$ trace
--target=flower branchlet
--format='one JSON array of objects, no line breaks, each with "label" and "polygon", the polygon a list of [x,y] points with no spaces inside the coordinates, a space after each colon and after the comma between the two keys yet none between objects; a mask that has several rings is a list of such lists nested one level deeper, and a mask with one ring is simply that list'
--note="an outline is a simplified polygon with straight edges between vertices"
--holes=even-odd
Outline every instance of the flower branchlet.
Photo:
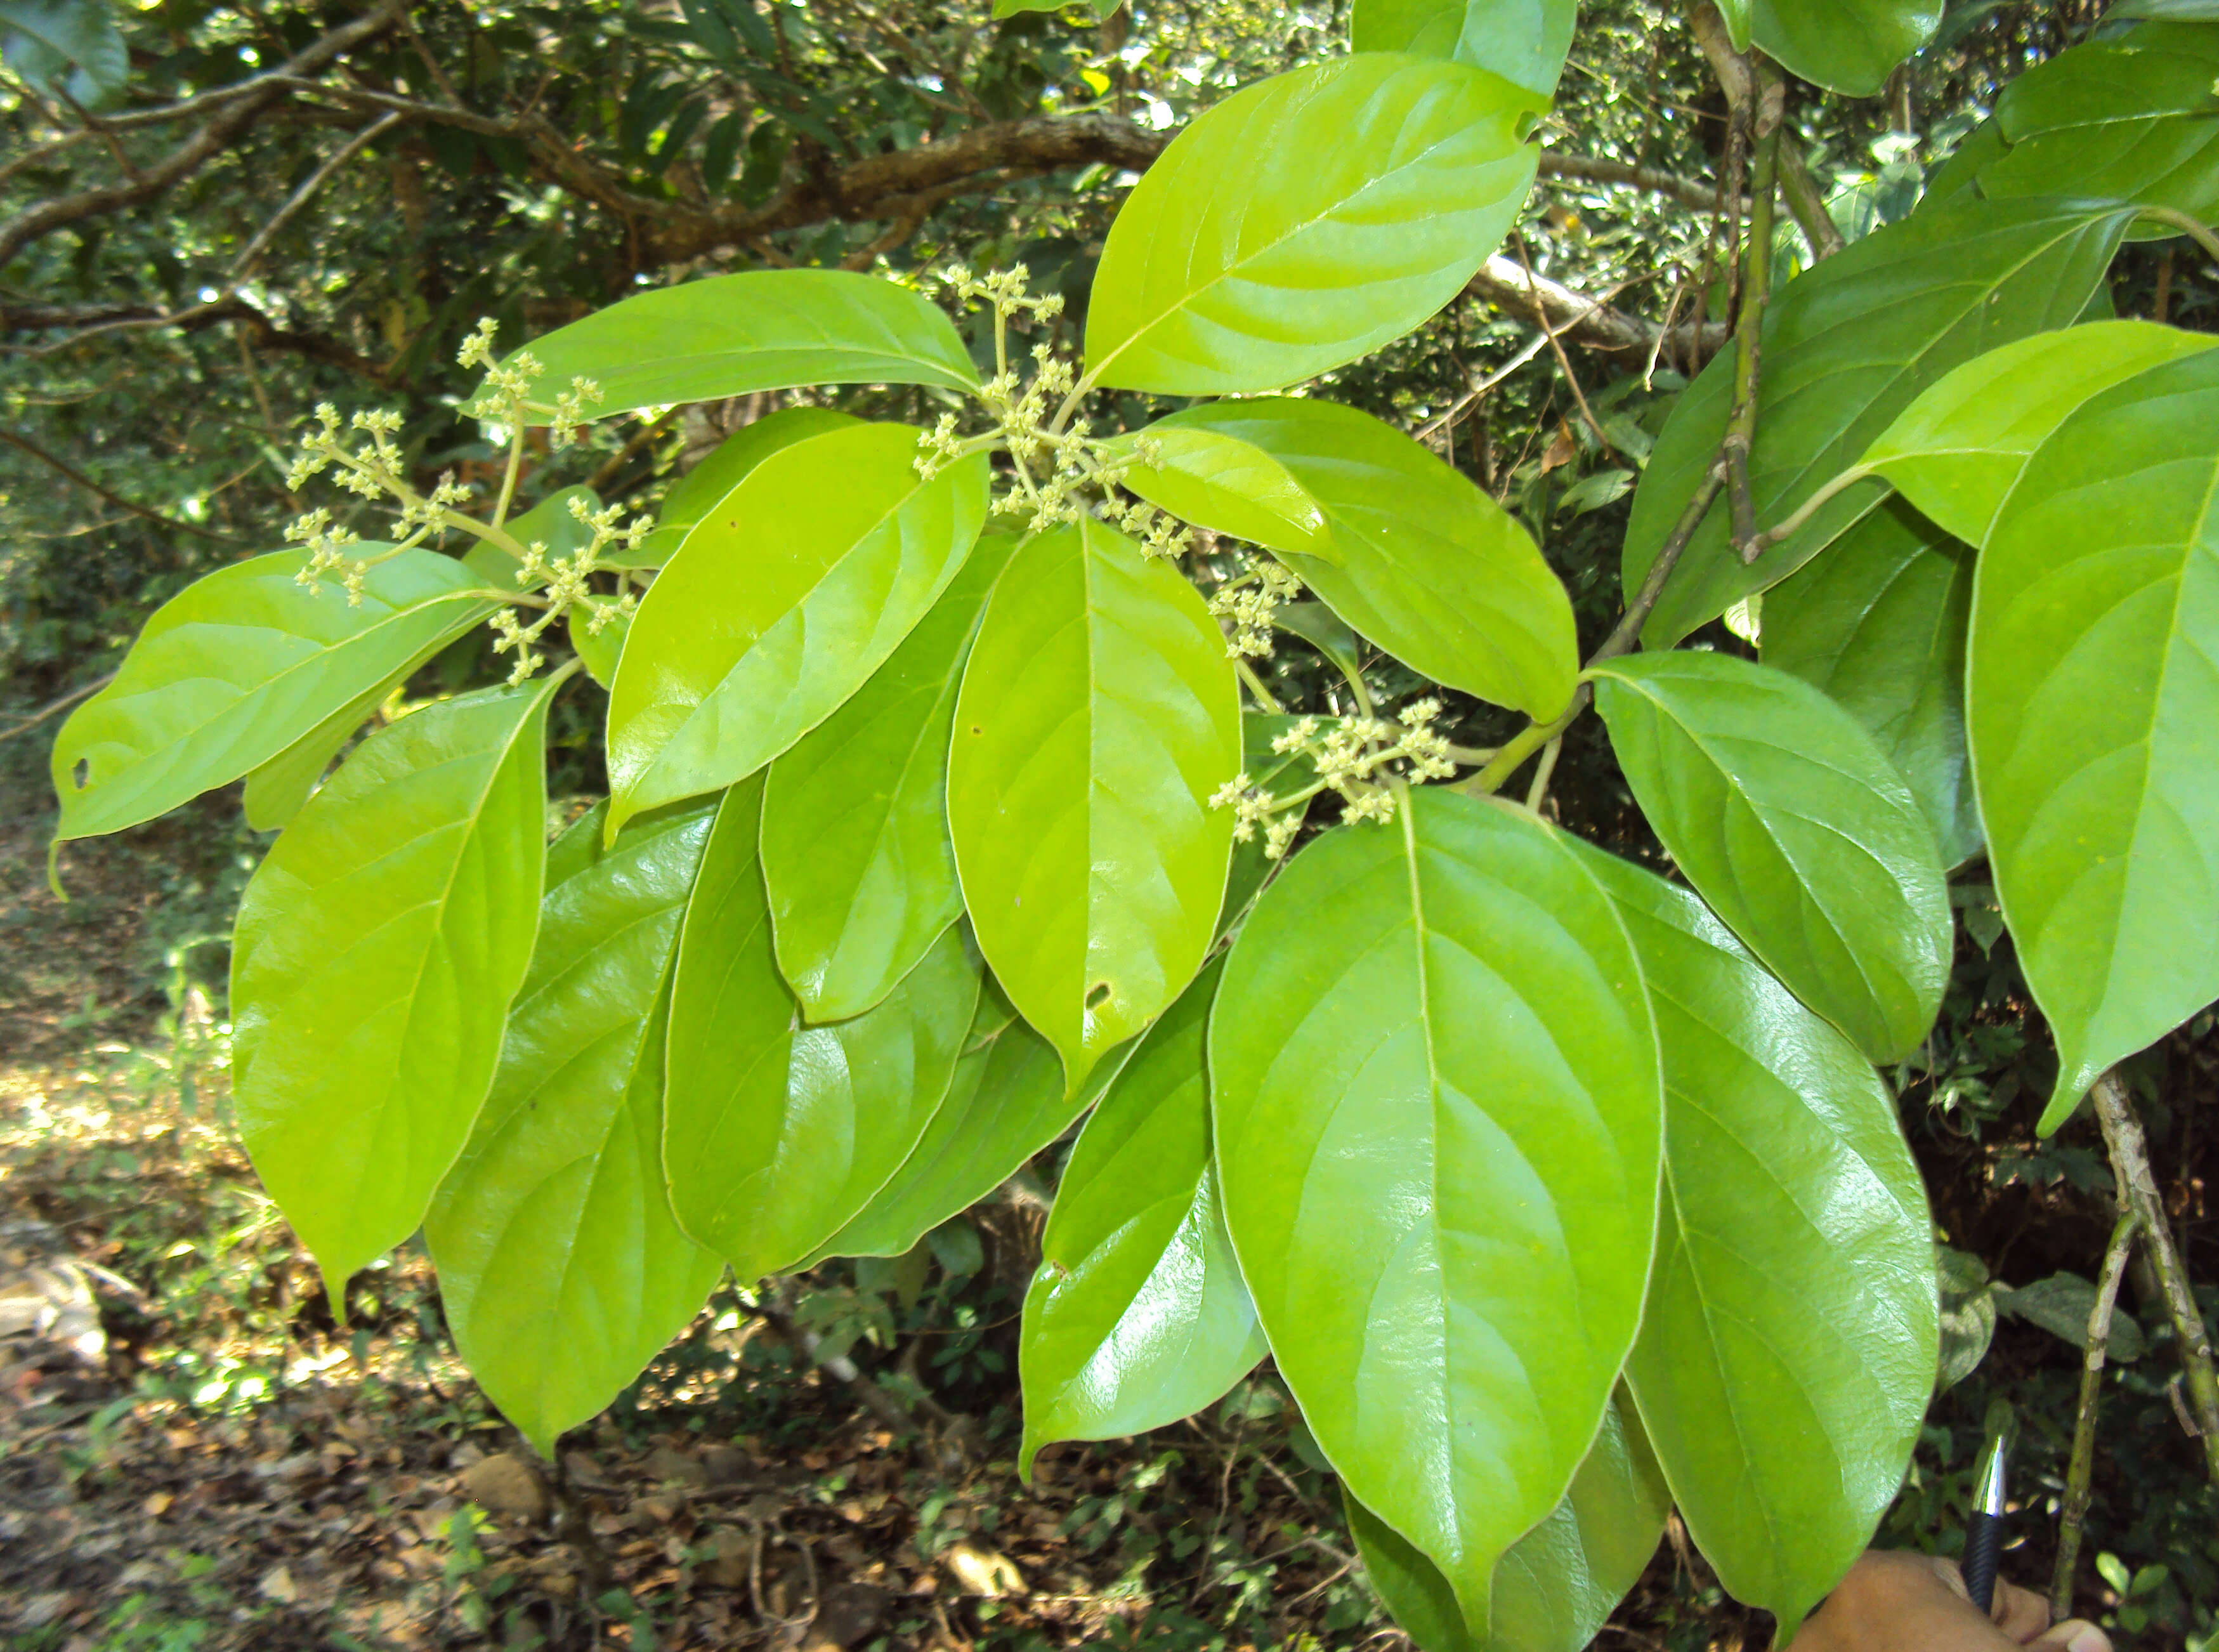
[{"label": "flower branchlet", "polygon": [[490,317],[480,319],[476,331],[466,339],[457,355],[459,366],[487,370],[487,383],[478,400],[464,410],[481,419],[506,424],[519,431],[536,414],[548,420],[551,444],[558,448],[571,444],[591,417],[588,409],[605,400],[599,383],[582,376],[574,376],[568,388],[549,401],[534,398],[534,383],[544,372],[544,366],[528,350],[518,351],[505,363],[496,361],[493,347],[498,323]]},{"label": "flower branchlet", "polygon": [[1343,798],[1345,820],[1391,822],[1396,807],[1394,780],[1441,780],[1456,773],[1448,740],[1433,727],[1444,710],[1439,699],[1428,696],[1407,705],[1394,720],[1367,716],[1343,718],[1303,716],[1272,741],[1271,750],[1279,756],[1302,755],[1310,762],[1318,777],[1311,785],[1282,798],[1257,786],[1245,772],[1212,795],[1211,806],[1235,810],[1234,838],[1247,842],[1262,825],[1265,854],[1276,860],[1291,843],[1311,798],[1329,789]]},{"label": "flower branchlet", "polygon": [[1276,562],[1259,558],[1251,570],[1224,583],[1209,599],[1209,610],[1214,616],[1232,621],[1233,631],[1227,643],[1227,655],[1233,658],[1269,658],[1272,653],[1273,618],[1280,604],[1300,596],[1302,587],[1300,580]]},{"label": "flower branchlet", "polygon": [[573,518],[589,531],[588,541],[569,556],[549,560],[545,543],[536,541],[528,545],[515,577],[520,586],[544,582],[538,599],[544,605],[536,619],[525,625],[515,608],[504,608],[493,618],[496,653],[515,652],[517,657],[509,680],[512,686],[525,681],[546,661],[532,647],[555,622],[581,606],[586,612],[587,634],[597,635],[620,618],[628,618],[636,607],[636,596],[628,589],[613,599],[598,598],[590,588],[589,577],[599,570],[599,556],[612,544],[621,543],[628,553],[634,550],[654,524],[651,518],[636,515],[629,525],[621,523],[622,506],[612,505],[594,512],[581,496],[573,496],[569,507]]},{"label": "flower branchlet", "polygon": [[[963,301],[985,301],[995,312],[996,370],[977,394],[996,428],[985,437],[964,437],[955,416],[948,413],[920,438],[916,469],[928,480],[956,459],[992,445],[1010,453],[1016,485],[994,503],[997,512],[1024,518],[1024,530],[1035,532],[1079,519],[1097,495],[1101,517],[1134,534],[1149,556],[1176,555],[1191,547],[1191,533],[1140,500],[1120,500],[1118,491],[1134,458],[1113,454],[1082,419],[1063,427],[1059,417],[1080,383],[1072,364],[1044,339],[1032,345],[1029,376],[1012,363],[1009,345],[1010,322],[1020,315],[1050,322],[1063,312],[1060,295],[1028,295],[1029,270],[1022,264],[977,276],[962,265],[952,266],[943,276],[948,289]],[[1140,463],[1153,465],[1160,460],[1156,444],[1145,438],[1134,445]]]}]

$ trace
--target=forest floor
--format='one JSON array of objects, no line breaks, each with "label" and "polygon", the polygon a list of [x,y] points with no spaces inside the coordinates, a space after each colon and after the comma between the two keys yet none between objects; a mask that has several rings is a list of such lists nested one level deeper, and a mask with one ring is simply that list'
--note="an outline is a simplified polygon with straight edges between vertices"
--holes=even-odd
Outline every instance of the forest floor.
[{"label": "forest floor", "polygon": [[[1336,1487],[1269,1366],[1191,1422],[1135,1439],[1048,1451],[1029,1487],[1015,1476],[1014,1319],[1035,1235],[1007,1210],[982,1218],[983,1264],[869,1289],[836,1267],[799,1282],[787,1311],[851,1345],[861,1388],[804,1358],[729,1287],[620,1401],[544,1465],[485,1403],[444,1338],[432,1271],[413,1245],[353,1282],[346,1332],[239,1152],[227,1119],[224,1040],[205,970],[253,851],[217,800],[177,819],[65,854],[66,907],[46,890],[42,817],[0,818],[0,1648],[22,1652],[480,1646],[846,1649],[1394,1647],[1402,1643],[1353,1562]],[[2153,1369],[2105,1413],[2116,1444],[2100,1470],[2082,1612],[2104,1617],[2131,1646],[2203,1650],[2219,1599],[2219,1501],[2200,1488]],[[1883,1542],[1952,1547],[1983,1422],[1999,1403],[2017,1407],[2034,1445],[2019,1544],[2006,1570],[2041,1586],[2078,1354],[2032,1325],[2005,1324],[1979,1374],[1942,1397]],[[1771,1622],[1730,1603],[1675,1520],[1648,1573],[1599,1643],[1646,1652],[1757,1652]]]}]

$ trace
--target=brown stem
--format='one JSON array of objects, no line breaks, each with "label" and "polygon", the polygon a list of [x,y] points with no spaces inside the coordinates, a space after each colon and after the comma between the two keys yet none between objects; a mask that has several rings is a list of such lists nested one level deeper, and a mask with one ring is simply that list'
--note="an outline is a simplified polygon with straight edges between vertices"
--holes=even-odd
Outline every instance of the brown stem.
[{"label": "brown stem", "polygon": [[2096,1424],[2114,1307],[2140,1220],[2131,1209],[2123,1209],[2107,1249],[2087,1329],[2086,1348],[2050,1593],[2052,1618],[2060,1621],[2071,1616],[2084,1524],[2090,1502]]},{"label": "brown stem", "polygon": [[2212,1483],[2219,1486],[2219,1370],[2216,1370],[2210,1336],[2196,1303],[2185,1266],[2176,1247],[2150,1165],[2146,1138],[2123,1078],[2115,1067],[2098,1079],[2092,1090],[2095,1110],[2106,1142],[2122,1207],[2132,1211],[2141,1229],[2145,1252],[2157,1273],[2162,1295],[2173,1327],[2192,1413]]},{"label": "brown stem", "polygon": [[1753,197],[1736,336],[1736,398],[1721,450],[1726,469],[1733,542],[1744,562],[1754,562],[1760,550],[1748,470],[1757,426],[1762,367],[1762,328],[1768,301],[1781,121],[1784,107],[1784,85],[1760,65],[1753,169]]}]

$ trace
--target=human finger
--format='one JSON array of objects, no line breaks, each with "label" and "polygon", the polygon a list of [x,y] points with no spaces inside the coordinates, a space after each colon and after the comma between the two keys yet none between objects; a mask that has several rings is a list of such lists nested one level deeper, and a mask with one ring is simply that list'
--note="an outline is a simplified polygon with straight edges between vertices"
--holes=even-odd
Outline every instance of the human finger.
[{"label": "human finger", "polygon": [[2030,1644],[2042,1652],[2112,1652],[2112,1644],[2104,1630],[2086,1620],[2067,1619],[2050,1628]]},{"label": "human finger", "polygon": [[2047,1600],[2041,1595],[1998,1579],[1991,1607],[1991,1616],[2003,1632],[2023,1645],[2033,1642],[2049,1627],[2050,1615]]}]

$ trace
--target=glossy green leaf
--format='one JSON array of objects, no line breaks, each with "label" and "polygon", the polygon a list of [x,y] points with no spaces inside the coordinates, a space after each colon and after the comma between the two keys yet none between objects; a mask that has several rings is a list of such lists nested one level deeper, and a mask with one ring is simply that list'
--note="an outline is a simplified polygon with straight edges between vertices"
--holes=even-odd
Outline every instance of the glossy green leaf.
[{"label": "glossy green leaf", "polygon": [[1719,0],[1719,9],[1727,25],[1729,38],[1737,51],[1747,53],[1751,44],[1754,17],[1754,0]]},{"label": "glossy green leaf", "polygon": [[1955,932],[1936,836],[1915,797],[1865,730],[1841,707],[1799,677],[1722,654],[1677,652],[1616,659],[1594,670],[1597,704],[1634,797],[1682,873],[1744,942],[1806,1003],[1846,1032],[1874,1062],[1894,1061],[1915,1047],[1932,1024],[1948,976]]},{"label": "glossy green leaf", "polygon": [[2060,1078],[2042,1127],[2053,1130],[2107,1065],[2154,1041],[2219,994],[2219,531],[2211,505],[2219,475],[2219,354],[2206,352],[2149,370],[2085,403],[2036,451],[1996,521],[1975,575],[1967,709],[1973,769],[1998,892],[2027,979],[2058,1041]]},{"label": "glossy green leaf", "polygon": [[246,775],[242,798],[243,813],[250,826],[257,831],[275,831],[288,824],[324,777],[346,742],[404,681],[445,644],[437,643],[387,680],[375,684],[273,758]]},{"label": "glossy green leaf", "polygon": [[[1577,20],[1577,0],[1358,0],[1351,16],[1351,46],[1358,53],[1399,53],[1429,58],[1451,59],[1493,73],[1533,95],[1535,109],[1545,109],[1551,101],[1569,50]],[[1748,0],[1728,0],[1744,9]]]},{"label": "glossy green leaf", "polygon": [[1589,1448],[1636,1328],[1653,1239],[1663,1112],[1656,1046],[1637,961],[1610,902],[1554,829],[1520,810],[1435,789],[1408,794],[1392,824],[1346,826],[1310,842],[1265,893],[1233,947],[1209,1029],[1209,1084],[1228,1224],[1276,1359],[1316,1438],[1352,1492],[1442,1568],[1470,1619],[1486,1622],[1495,1561],[1557,1504]]},{"label": "glossy green leaf", "polygon": [[693,1317],[722,1273],[723,1262],[679,1231],[665,1191],[661,1158],[664,1036],[680,928],[715,809],[704,802],[638,821],[604,849],[600,808],[578,820],[550,851],[538,945],[511,1013],[493,1085],[468,1144],[434,1198],[425,1228],[438,1271],[442,1307],[461,1351],[491,1400],[545,1454],[562,1432],[597,1414]]},{"label": "glossy green leaf", "polygon": [[[263,765],[489,613],[493,605],[471,594],[481,581],[458,561],[413,549],[370,568],[359,606],[351,606],[333,579],[314,589],[295,582],[308,552],[283,551],[229,565],[196,582],[154,612],[111,683],[70,715],[53,749],[52,773],[61,810],[56,836],[63,841],[114,832],[150,819]],[[365,556],[386,548],[364,543]]]},{"label": "glossy green leaf", "polygon": [[[1187,521],[1277,550],[1339,561],[1321,506],[1277,460],[1235,435],[1203,425],[1159,424],[1114,439],[1105,445],[1129,465],[1123,481],[1128,490]],[[1144,450],[1153,456],[1153,463],[1139,457]]]},{"label": "glossy green leaf", "polygon": [[466,1139],[493,1077],[505,1017],[533,952],[544,856],[544,717],[554,679],[427,705],[373,735],[314,797],[257,868],[239,905],[231,970],[233,1096],[241,1136],[263,1183],[315,1258],[337,1301],[350,1275],[410,1234]]},{"label": "glossy green leaf", "polygon": [[934,385],[960,391],[975,388],[978,375],[948,317],[920,293],[891,281],[839,270],[753,270],[639,293],[531,342],[527,350],[544,370],[535,386],[535,424],[547,421],[554,399],[581,376],[599,384],[603,398],[588,409],[594,417],[805,384],[881,383]]},{"label": "glossy green leaf", "polygon": [[660,568],[675,553],[692,528],[770,455],[810,438],[861,423],[854,416],[827,408],[804,407],[779,410],[740,428],[700,460],[666,495],[657,513],[656,522],[631,560],[638,565]]},{"label": "glossy green leaf", "polygon": [[1074,1092],[1103,1053],[1143,1028],[1184,989],[1210,947],[1227,876],[1233,817],[1209,799],[1239,772],[1241,756],[1237,682],[1216,621],[1172,562],[1147,559],[1132,541],[1091,518],[1034,537],[1018,550],[995,588],[967,667],[957,708],[948,779],[948,817],[963,895],[985,956],[1016,1008],[1059,1051]]},{"label": "glossy green leaf", "polygon": [[1970,860],[1982,843],[1965,743],[1963,686],[1973,553],[1898,500],[1884,505],[1848,531],[1829,550],[1763,596],[1763,662],[1813,684],[1855,718],[1909,785],[1936,834],[1945,866]]},{"label": "glossy green leaf", "polygon": [[[2219,71],[2219,28],[2208,23],[2175,23],[2140,28],[2123,40],[2086,42],[2031,68],[2009,83],[1997,103],[1996,123],[2011,147],[1979,172],[1980,187],[1992,198],[2054,194],[2068,188],[2073,194],[2168,208],[2208,221],[2219,208],[2219,96],[2213,85]],[[2137,231],[2165,236],[2179,232],[2145,221]]]},{"label": "glossy green leaf", "polygon": [[1276,389],[1357,358],[1422,323],[1458,292],[1506,233],[1532,183],[1538,152],[1520,140],[1532,96],[1493,75],[1457,63],[1367,53],[1292,71],[1240,90],[1205,112],[1177,137],[1129,194],[1110,230],[1092,287],[1085,334],[1088,377],[1100,385],[1180,396]]},{"label": "glossy green leaf", "polygon": [[907,1160],[868,1204],[800,1265],[808,1266],[830,1256],[898,1256],[906,1254],[929,1232],[987,1196],[1072,1125],[1121,1071],[1133,1045],[1114,1049],[1098,1063],[1076,1097],[1066,1095],[1060,1060],[1051,1046],[1023,1022],[989,977],[946,1098]]},{"label": "glossy green leaf", "polygon": [[1926,43],[1939,25],[1943,9],[1942,0],[1754,0],[1748,34],[1756,46],[1799,78],[1851,96],[1869,96],[1880,92],[1893,68]]},{"label": "glossy green leaf", "polygon": [[1481,489],[1413,439],[1358,409],[1313,400],[1263,399],[1193,407],[1159,424],[1154,430],[1207,430],[1237,438],[1277,460],[1322,508],[1336,557],[1330,564],[1315,557],[1293,565],[1294,570],[1343,621],[1426,678],[1545,719],[1561,712],[1572,694],[1577,667],[1576,640],[1569,599],[1524,528]]},{"label": "glossy green leaf", "polygon": [[[1758,524],[1775,525],[1851,465],[1922,390],[1961,363],[2021,337],[2070,325],[2099,283],[2130,214],[2102,203],[2029,200],[1993,202],[1965,195],[1877,231],[1788,283],[1769,303],[1765,323],[1759,431],[1750,473]],[[1879,502],[1886,488],[1869,480],[1834,498],[1799,531],[1745,567],[1729,543],[1728,506],[1722,498],[1689,543],[1644,635],[1650,647],[1667,647],[1747,596],[1783,579]],[[1722,353],[1679,398],[1637,490],[1623,556],[1625,588],[1635,590],[1717,454],[1731,402],[1731,351]]]},{"label": "glossy green leaf", "polygon": [[1351,1530],[1374,1588],[1421,1652],[1582,1652],[1640,1576],[1656,1549],[1671,1503],[1663,1476],[1630,1397],[1617,1390],[1564,1499],[1499,1561],[1495,1575],[1492,1636],[1472,1634],[1446,1577],[1378,1516],[1343,1491]]},{"label": "glossy green leaf", "polygon": [[1143,1039],[1116,1082],[1108,1088],[1071,1153],[1041,1241],[1042,1262],[1025,1297],[1020,1355],[1024,1428],[1018,1470],[1029,1478],[1033,1455],[1054,1441],[1117,1438],[1178,1421],[1220,1398],[1268,1352],[1227,1233],[1211,1152],[1203,1040],[1222,962],[1208,966]]},{"label": "glossy green leaf", "polygon": [[917,474],[916,432],[904,426],[872,425],[822,433],[770,456],[697,525],[639,604],[609,702],[610,832],[637,811],[724,786],[761,768],[835,711],[881,665],[955,576],[987,512],[989,465],[983,453],[955,463],[929,481]]},{"label": "glossy green leaf", "polygon": [[2219,345],[2219,338],[2140,320],[2104,320],[2040,333],[2003,346],[1961,365],[1921,394],[1866,450],[1859,467],[1882,475],[1933,521],[1971,546],[1984,543],[1996,512],[2023,472],[2029,457],[2083,401],[2150,368]]},{"label": "glossy green leaf", "polygon": [[1735,1599],[1773,1611],[1791,1629],[1861,1554],[1901,1485],[1932,1388],[1939,1338],[1930,1214],[1890,1096],[1859,1050],[1773,979],[1693,894],[1627,862],[1582,846],[1585,862],[1616,902],[1639,956],[1663,1051],[1666,1092],[1665,1194],[1656,1267],[1627,1376],[1681,1518]]},{"label": "glossy green leaf", "polygon": [[979,973],[959,931],[950,928],[883,1003],[860,1017],[824,1028],[798,1028],[793,1003],[777,972],[757,852],[763,783],[758,777],[727,792],[703,860],[681,941],[670,1012],[663,1153],[672,1204],[683,1230],[726,1258],[745,1282],[788,1270],[860,1212],[901,1166],[945,1097],[978,1001]]},{"label": "glossy green leaf", "polygon": [[767,780],[760,847],[779,966],[810,1022],[831,1022],[859,1015],[884,999],[963,911],[946,813],[948,750],[962,669],[989,594],[1016,545],[1015,538],[991,535],[983,537],[953,583],[891,657],[838,711],[774,762]]}]

